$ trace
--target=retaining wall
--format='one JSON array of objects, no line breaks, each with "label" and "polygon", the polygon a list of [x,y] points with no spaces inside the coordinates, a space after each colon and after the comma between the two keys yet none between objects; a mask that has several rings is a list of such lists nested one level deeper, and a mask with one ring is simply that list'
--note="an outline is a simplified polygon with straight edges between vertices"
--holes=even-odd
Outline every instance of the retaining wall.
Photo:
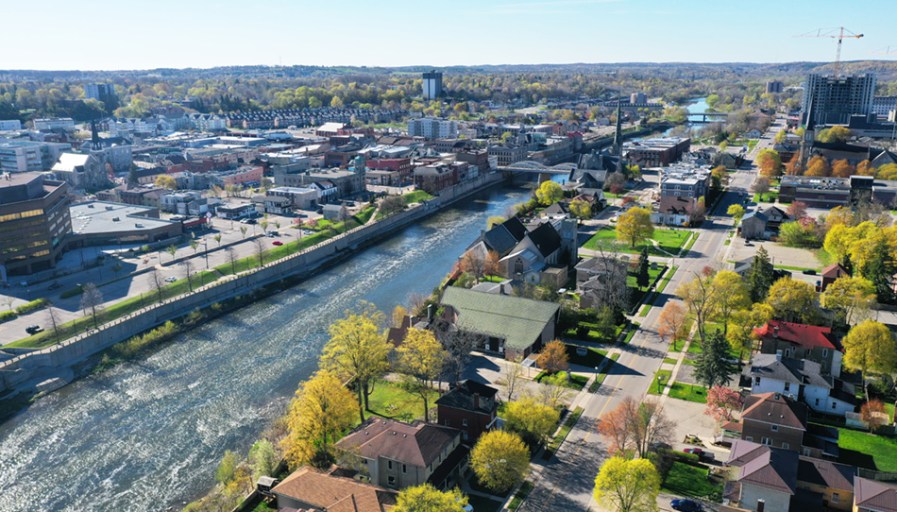
[{"label": "retaining wall", "polygon": [[316,245],[265,265],[236,275],[230,275],[183,295],[158,303],[102,325],[99,329],[84,333],[47,348],[27,352],[0,363],[0,395],[15,391],[33,390],[39,381],[55,376],[59,369],[68,368],[134,335],[148,330],[193,311],[236,296],[248,294],[261,287],[280,281],[285,278],[305,274],[366,245],[380,241],[386,236],[428,216],[451,204],[504,181],[502,174],[492,173],[443,191],[437,197],[397,214],[369,225],[361,226]]}]

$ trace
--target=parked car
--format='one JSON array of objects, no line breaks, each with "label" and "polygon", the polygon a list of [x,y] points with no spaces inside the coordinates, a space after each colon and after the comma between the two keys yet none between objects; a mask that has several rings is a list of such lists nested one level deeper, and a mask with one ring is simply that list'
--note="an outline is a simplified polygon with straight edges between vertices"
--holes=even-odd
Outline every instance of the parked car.
[{"label": "parked car", "polygon": [[164,279],[164,281],[168,283],[172,283],[176,281],[177,279],[177,278],[173,276],[169,276]]},{"label": "parked car", "polygon": [[711,461],[715,460],[715,455],[700,448],[687,448],[682,451],[685,453],[693,454],[698,456],[700,460],[705,461]]},{"label": "parked car", "polygon": [[48,290],[54,290],[60,288],[62,285],[57,281],[53,282],[48,288]]},{"label": "parked car", "polygon": [[44,331],[43,330],[39,325],[32,325],[25,328],[26,332],[31,335]]},{"label": "parked car", "polygon": [[816,275],[817,273],[817,271],[816,270],[808,269],[809,270],[804,270],[802,273],[806,275]]},{"label": "parked car", "polygon": [[687,499],[677,499],[679,498],[671,500],[671,506],[674,510],[682,512],[703,512],[703,506],[699,503],[693,500]]},{"label": "parked car", "polygon": [[275,246],[282,246],[283,244],[280,240],[276,240],[271,243]]}]

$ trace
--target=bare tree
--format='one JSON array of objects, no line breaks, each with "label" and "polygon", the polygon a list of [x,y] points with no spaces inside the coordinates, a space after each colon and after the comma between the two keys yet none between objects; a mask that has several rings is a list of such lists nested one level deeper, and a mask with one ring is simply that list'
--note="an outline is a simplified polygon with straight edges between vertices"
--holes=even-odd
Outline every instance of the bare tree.
[{"label": "bare tree", "polygon": [[81,308],[85,316],[89,313],[93,319],[94,327],[98,329],[98,313],[103,309],[103,296],[94,283],[87,283],[82,287]]},{"label": "bare tree", "polygon": [[449,322],[443,319],[434,319],[432,329],[436,337],[442,344],[448,354],[445,363],[444,370],[447,376],[451,377],[453,384],[459,383],[462,379],[464,371],[470,360],[470,352],[476,347],[478,336],[474,334],[462,331]]},{"label": "bare tree", "polygon": [[471,274],[475,277],[477,283],[479,283],[484,274],[485,268],[485,260],[476,250],[468,250],[462,257],[460,261],[461,271]]},{"label": "bare tree", "polygon": [[610,452],[621,453],[632,449],[643,459],[656,444],[667,443],[671,440],[675,425],[665,414],[663,408],[658,402],[651,400],[639,402],[631,397],[626,397],[615,409],[609,412],[602,417],[598,426],[599,432],[610,439]]},{"label": "bare tree", "polygon": [[616,311],[627,310],[629,298],[629,289],[627,285],[628,266],[626,262],[613,253],[606,253],[599,247],[594,268],[595,278],[601,286],[589,287],[591,292],[596,298],[595,303],[608,306]]},{"label": "bare tree", "polygon": [[52,303],[48,300],[46,310],[47,310],[48,320],[53,331],[54,340],[57,342],[59,341],[59,322],[58,313]]},{"label": "bare tree", "polygon": [[15,297],[11,296],[4,296],[3,298],[3,302],[8,310],[12,311],[12,305],[15,301]]},{"label": "bare tree", "polygon": [[164,279],[161,274],[157,268],[153,268],[150,273],[150,283],[157,295],[158,301],[161,302],[163,297],[162,298],[162,293],[164,286]]},{"label": "bare tree", "polygon": [[231,266],[232,274],[236,274],[235,264],[236,262],[236,253],[234,247],[227,247],[225,250],[228,261]]},{"label": "bare tree", "polygon": [[264,266],[264,246],[265,238],[254,238],[255,253],[257,258],[259,262],[259,266]]},{"label": "bare tree", "polygon": [[185,259],[182,264],[183,272],[184,272],[184,276],[188,281],[188,287],[190,292],[193,291],[192,287],[193,265],[190,259]]},{"label": "bare tree", "polygon": [[516,390],[524,372],[523,366],[521,365],[523,358],[519,356],[512,361],[508,360],[505,361],[505,375],[498,380],[497,384],[504,386],[507,392],[507,400],[508,402],[512,401]]}]

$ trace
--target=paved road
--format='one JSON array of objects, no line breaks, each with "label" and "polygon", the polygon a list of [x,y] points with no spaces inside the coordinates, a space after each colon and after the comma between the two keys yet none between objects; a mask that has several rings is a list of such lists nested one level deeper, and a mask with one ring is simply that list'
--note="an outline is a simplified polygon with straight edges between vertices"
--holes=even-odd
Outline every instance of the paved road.
[{"label": "paved road", "polygon": [[713,219],[705,222],[698,238],[688,255],[676,260],[679,269],[666,288],[667,292],[656,299],[647,317],[637,318],[641,326],[629,345],[621,347],[623,352],[616,364],[612,366],[603,385],[597,394],[585,394],[579,404],[585,409],[582,416],[552,461],[535,460],[533,464],[535,475],[532,479],[536,485],[520,511],[597,510],[597,505],[591,497],[595,475],[607,454],[606,449],[596,430],[597,420],[628,396],[641,401],[667,353],[668,344],[662,342],[656,332],[661,308],[680,284],[690,279],[708,265],[722,269],[725,259],[727,230],[731,228],[731,218],[717,212],[725,212],[729,205],[741,201],[741,193],[747,190],[753,178],[753,172],[739,171],[732,175],[729,189],[714,212]]}]

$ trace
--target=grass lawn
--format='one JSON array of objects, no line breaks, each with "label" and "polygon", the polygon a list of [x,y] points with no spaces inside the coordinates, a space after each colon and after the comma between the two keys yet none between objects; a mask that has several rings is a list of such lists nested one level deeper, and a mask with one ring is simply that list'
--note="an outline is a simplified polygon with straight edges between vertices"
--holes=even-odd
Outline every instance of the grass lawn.
[{"label": "grass lawn", "polygon": [[[520,506],[532,490],[534,485],[528,481],[524,481],[521,485],[519,490],[509,504],[509,510],[516,511]],[[474,506],[474,510],[478,512],[480,510],[471,500],[470,505]]]},{"label": "grass lawn", "polygon": [[632,339],[640,326],[640,323],[633,322],[630,327],[623,341],[624,344],[628,344]]},{"label": "grass lawn", "polygon": [[707,388],[703,386],[697,385],[674,382],[671,389],[669,397],[699,403],[706,403],[706,398]]},{"label": "grass lawn", "polygon": [[770,191],[761,195],[756,193],[753,196],[753,202],[768,202],[773,203],[777,201],[779,193],[776,191]]},{"label": "grass lawn", "polygon": [[669,282],[675,274],[678,269],[678,266],[674,266],[667,272],[666,272],[656,288],[657,293],[659,294],[663,293],[665,289]]},{"label": "grass lawn", "polygon": [[503,504],[502,502],[479,496],[473,495],[468,495],[468,504],[477,512],[483,511],[484,512],[496,512],[500,511]]},{"label": "grass lawn", "polygon": [[691,250],[691,249],[697,240],[700,235],[698,234],[700,233],[694,233],[694,235],[685,246],[683,250],[682,254],[684,254]]},{"label": "grass lawn", "polygon": [[[369,400],[370,404],[370,412],[379,416],[406,421],[424,418],[423,402],[419,395],[407,392],[397,383],[382,380],[377,382]],[[434,390],[430,393],[429,407],[435,407],[435,400],[439,397],[439,393]]]},{"label": "grass lawn", "polygon": [[[557,374],[570,377],[563,380],[563,387],[565,387],[576,390],[581,390],[584,386],[588,379],[586,376],[574,374],[570,374],[566,371],[562,371]],[[543,370],[533,379],[540,384],[542,380],[550,375],[549,373]]]},{"label": "grass lawn", "polygon": [[662,489],[676,495],[708,499],[714,501],[719,501],[722,496],[723,485],[710,480],[709,469],[675,461],[671,467],[662,485]]},{"label": "grass lawn", "polygon": [[778,265],[774,265],[774,268],[792,271],[796,271],[801,272],[809,270],[818,272],[821,268],[813,267],[802,267],[794,266]]},{"label": "grass lawn", "polygon": [[580,336],[575,328],[566,329],[563,334],[567,337],[575,339],[597,343],[614,343],[626,326],[625,323],[617,325],[612,338],[605,338],[598,330],[598,324],[582,321],[578,325],[590,328],[585,336]]},{"label": "grass lawn", "polygon": [[619,359],[620,355],[619,353],[614,353],[616,354],[612,354],[610,358],[613,362],[608,364],[605,368],[603,372],[598,374],[595,379],[590,386],[589,392],[593,393],[597,392],[600,387],[603,383],[607,376],[608,369],[613,363]]},{"label": "grass lawn", "polygon": [[895,407],[894,403],[889,402],[884,404],[885,411],[889,416],[892,422],[894,419],[895,411]]},{"label": "grass lawn", "polygon": [[[592,347],[580,347],[575,345],[565,344],[567,354],[569,358],[569,363],[593,368],[601,364],[607,354],[607,350],[603,350]],[[586,355],[580,355],[577,353],[577,349],[586,349]]]},{"label": "grass lawn", "polygon": [[897,472],[897,439],[890,438],[869,433],[839,427],[839,439],[838,444],[839,448],[856,452],[871,457],[877,470],[887,472]]},{"label": "grass lawn", "polygon": [[638,254],[647,243],[649,254],[659,256],[665,256],[676,255],[688,239],[691,231],[678,229],[656,228],[651,238],[659,243],[657,248],[649,242],[638,244],[635,248],[631,248],[629,244],[617,240],[615,229],[603,228],[594,235],[584,244],[583,248],[594,250],[601,250],[634,254]]},{"label": "grass lawn", "polygon": [[416,190],[416,191],[405,194],[402,197],[406,205],[420,202],[434,198],[432,195],[423,190]]},{"label": "grass lawn", "polygon": [[651,384],[649,387],[648,392],[650,394],[656,395],[660,395],[665,387],[667,383],[670,379],[672,372],[669,370],[658,370],[655,374]]},{"label": "grass lawn", "polygon": [[546,450],[542,456],[547,461],[560,446],[568,435],[584,411],[582,407],[576,407],[565,419],[561,427],[546,447]]},{"label": "grass lawn", "polygon": [[678,361],[678,359],[674,358],[665,357],[663,360],[664,363],[672,364],[676,364]]},{"label": "grass lawn", "polygon": [[[649,275],[649,284],[654,283],[662,272],[665,267],[661,266],[657,266],[654,268],[649,267],[648,273]],[[627,286],[633,288],[637,288],[642,291],[646,291],[649,287],[641,288],[637,287],[637,274],[629,273],[627,275]]]}]

